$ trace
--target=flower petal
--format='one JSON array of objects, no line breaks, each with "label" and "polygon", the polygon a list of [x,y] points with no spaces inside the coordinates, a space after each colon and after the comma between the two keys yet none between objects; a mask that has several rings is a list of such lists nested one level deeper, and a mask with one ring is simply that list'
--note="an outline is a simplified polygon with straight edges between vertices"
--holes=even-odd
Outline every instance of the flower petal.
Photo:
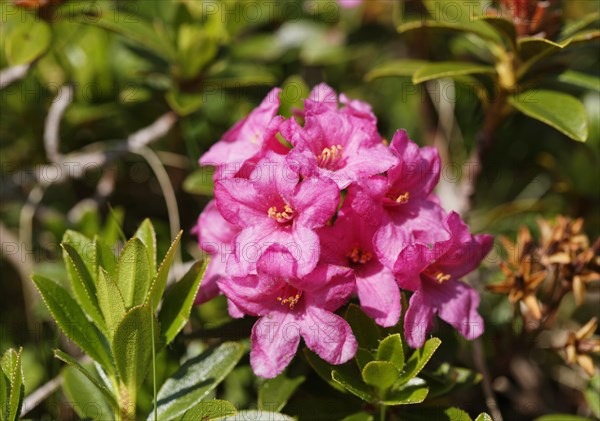
[{"label": "flower petal", "polygon": [[268,316],[260,318],[253,326],[251,337],[252,347],[250,355],[250,362],[255,374],[261,377],[268,378],[274,378],[284,370],[296,354],[300,338],[300,326],[293,314],[284,312],[273,312]]},{"label": "flower petal", "polygon": [[409,303],[409,306],[406,312],[404,322],[404,329],[407,342],[411,347],[416,349],[422,347],[425,342],[427,334],[432,330],[435,312],[435,308],[430,304],[424,296],[421,290],[417,290],[412,296]]},{"label": "flower petal", "polygon": [[378,262],[373,260],[359,269],[355,270],[356,282],[356,289],[360,301],[361,307],[365,313],[376,321],[380,326],[387,327],[393,326],[397,324],[400,316],[401,310],[400,292],[393,273]]},{"label": "flower petal", "polygon": [[355,355],[357,347],[357,342],[348,323],[342,318],[330,312],[314,306],[307,307],[305,316],[301,323],[301,329],[302,335],[308,348],[319,355],[323,359],[331,364],[342,364],[348,361]]}]

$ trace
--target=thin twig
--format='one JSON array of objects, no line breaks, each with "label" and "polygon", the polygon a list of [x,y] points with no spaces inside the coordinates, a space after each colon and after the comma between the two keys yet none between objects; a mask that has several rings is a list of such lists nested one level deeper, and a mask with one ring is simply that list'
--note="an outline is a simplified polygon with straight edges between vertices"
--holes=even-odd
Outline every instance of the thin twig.
[{"label": "thin twig", "polygon": [[45,400],[57,390],[62,384],[63,378],[60,374],[37,389],[24,399],[21,413],[20,417],[23,417]]},{"label": "thin twig", "polygon": [[0,89],[3,89],[13,83],[19,80],[24,78],[27,74],[31,66],[31,63],[26,64],[18,65],[7,68],[0,71]]},{"label": "thin twig", "polygon": [[489,371],[485,362],[485,358],[481,338],[478,338],[473,341],[473,354],[475,366],[482,375],[482,387],[484,392],[486,405],[489,411],[491,416],[494,421],[503,421],[503,419],[491,384]]},{"label": "thin twig", "polygon": [[[144,146],[135,152],[143,157],[151,168],[155,175],[158,181],[166,203],[172,240],[174,240],[180,230],[180,222],[179,213],[176,195],[172,184],[168,174],[158,156],[149,148]],[[175,269],[179,266],[181,266],[182,259],[181,254],[181,248],[177,248],[175,258]],[[180,273],[175,273],[176,277],[179,277]]]},{"label": "thin twig", "polygon": [[45,123],[44,134],[44,143],[48,159],[52,162],[59,163],[62,157],[59,149],[60,137],[60,125],[62,117],[66,109],[72,101],[74,92],[73,87],[69,85],[63,85],[59,91],[52,105],[49,110]]}]

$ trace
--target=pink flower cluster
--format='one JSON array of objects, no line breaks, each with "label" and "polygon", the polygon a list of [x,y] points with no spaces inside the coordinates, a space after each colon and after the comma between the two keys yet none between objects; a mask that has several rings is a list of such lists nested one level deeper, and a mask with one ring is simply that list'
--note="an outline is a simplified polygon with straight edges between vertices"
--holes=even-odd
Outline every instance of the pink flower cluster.
[{"label": "pink flower cluster", "polygon": [[201,248],[213,257],[196,302],[202,303],[222,292],[227,298],[232,317],[259,316],[252,330],[251,364],[256,375],[271,378],[281,373],[295,355],[301,336],[308,347],[331,364],[342,364],[354,356],[357,344],[350,325],[334,312],[356,295],[363,310],[381,326],[388,327],[398,323],[401,312],[400,288],[412,292],[404,323],[405,334],[409,345],[416,348],[422,346],[437,314],[469,340],[483,333],[483,321],[477,312],[479,294],[459,279],[476,268],[492,247],[492,238],[487,235],[472,235],[456,213],[446,214],[432,192],[440,177],[440,159],[434,148],[420,148],[402,131],[397,132],[389,145],[378,133],[377,122],[368,104],[336,94],[328,85],[317,85],[296,116],[288,119],[278,116],[280,89],[273,89],[259,107],[228,131],[200,160],[200,164],[215,166],[215,200],[209,203],[200,216],[195,230]]}]

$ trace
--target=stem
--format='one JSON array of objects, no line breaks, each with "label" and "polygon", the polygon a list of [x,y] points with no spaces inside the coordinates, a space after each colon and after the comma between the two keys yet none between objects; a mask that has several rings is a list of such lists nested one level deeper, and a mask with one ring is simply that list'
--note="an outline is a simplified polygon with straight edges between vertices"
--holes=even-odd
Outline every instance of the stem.
[{"label": "stem", "polygon": [[482,386],[485,397],[486,405],[494,421],[503,421],[501,413],[499,409],[491,383],[490,376],[485,360],[481,338],[478,338],[473,341],[473,355],[475,364],[482,377]]},{"label": "stem", "polygon": [[380,421],[385,421],[386,419],[386,413],[387,407],[383,404],[382,403],[379,407],[379,417]]}]

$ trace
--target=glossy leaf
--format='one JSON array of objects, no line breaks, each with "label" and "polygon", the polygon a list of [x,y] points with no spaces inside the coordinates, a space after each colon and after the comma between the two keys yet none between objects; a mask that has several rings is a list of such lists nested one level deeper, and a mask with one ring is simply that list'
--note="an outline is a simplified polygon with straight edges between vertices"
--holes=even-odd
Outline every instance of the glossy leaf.
[{"label": "glossy leaf", "polygon": [[296,390],[305,380],[304,376],[291,377],[287,372],[285,372],[274,378],[265,380],[260,386],[258,392],[258,400],[257,404],[259,410],[267,410],[276,412],[281,411]]},{"label": "glossy leaf", "polygon": [[156,275],[153,280],[147,295],[146,303],[149,303],[153,311],[156,311],[164,292],[167,283],[168,275],[174,259],[176,250],[178,246],[183,231],[180,231],[171,245],[159,267]]},{"label": "glossy leaf", "polygon": [[167,92],[165,98],[172,110],[176,112],[180,116],[187,116],[199,110],[202,106],[204,102],[202,93],[183,92],[175,88],[173,88]]},{"label": "glossy leaf", "polygon": [[482,16],[477,18],[485,22],[492,27],[499,33],[503,36],[508,40],[510,45],[515,45],[517,40],[517,33],[516,28],[513,22],[503,17],[489,16]]},{"label": "glossy leaf", "polygon": [[400,334],[395,334],[388,336],[381,341],[378,348],[376,359],[382,361],[387,361],[393,364],[397,370],[402,371],[404,367],[404,353],[402,341]]},{"label": "glossy leaf", "polygon": [[55,348],[54,353],[56,358],[68,364],[68,365],[81,372],[93,385],[103,396],[110,405],[114,408],[118,408],[118,406],[114,396],[108,388],[102,384],[85,368],[75,359],[69,355]]},{"label": "glossy leaf", "polygon": [[104,395],[100,393],[93,383],[90,382],[90,377],[85,375],[80,371],[68,365],[61,373],[62,381],[62,387],[70,405],[81,419],[90,420],[106,420],[114,418],[114,413],[106,400]]},{"label": "glossy leaf", "polygon": [[461,76],[473,74],[494,74],[496,71],[494,67],[475,63],[463,62],[438,62],[425,65],[415,72],[412,79],[415,84],[421,83],[430,80],[448,77]]},{"label": "glossy leaf", "polygon": [[423,60],[417,60],[406,59],[402,60],[396,60],[385,63],[374,68],[365,76],[366,81],[371,81],[375,79],[386,77],[412,77],[415,72],[425,65],[429,64],[431,63]]},{"label": "glossy leaf", "polygon": [[302,350],[307,361],[311,367],[320,377],[332,387],[337,390],[344,392],[346,389],[337,382],[332,379],[331,374],[333,370],[336,366],[331,365],[325,361],[321,359],[318,355],[311,351],[307,347]]},{"label": "glossy leaf", "polygon": [[206,398],[209,394],[227,375],[233,369],[245,352],[245,348],[242,344],[231,342],[226,342],[195,357],[191,358],[182,365],[178,371],[165,381],[157,395],[157,412],[160,420],[169,420],[180,416]]},{"label": "glossy leaf", "polygon": [[416,404],[420,403],[424,401],[428,394],[428,390],[426,387],[418,386],[410,386],[397,390],[388,391],[385,398],[381,401],[386,405],[390,406],[403,405]]},{"label": "glossy leaf", "polygon": [[476,421],[493,421],[492,417],[488,414],[486,413],[480,413],[475,420]]},{"label": "glossy leaf", "polygon": [[39,275],[33,275],[32,279],[41,295],[47,307],[57,324],[65,334],[71,340],[93,359],[104,367],[111,367],[112,365],[110,357],[105,346],[105,340],[95,326],[91,325],[76,301],[70,296],[66,290],[53,281]]},{"label": "glossy leaf", "polygon": [[592,75],[570,70],[569,70],[559,75],[558,80],[565,83],[582,88],[600,92],[600,79],[598,76]]},{"label": "glossy leaf", "polygon": [[158,318],[162,329],[165,344],[169,344],[187,323],[196,296],[202,279],[205,273],[209,260],[208,258],[203,261],[199,261],[195,262],[183,278],[172,286],[166,293]]},{"label": "glossy leaf", "polygon": [[434,30],[456,32],[476,35],[485,40],[500,44],[502,41],[500,34],[484,21],[479,20],[475,20],[468,22],[455,22],[427,20],[417,20],[404,23],[397,27],[398,32],[402,33],[417,30]]},{"label": "glossy leaf", "polygon": [[6,54],[9,63],[13,66],[27,64],[32,62],[41,56],[49,48],[52,37],[51,29],[48,23],[40,19],[35,19],[30,17],[20,22],[11,32],[7,34],[5,42]]},{"label": "glossy leaf", "polygon": [[530,117],[538,120],[554,128],[575,140],[580,141],[586,141],[588,134],[588,127],[586,111],[583,105],[578,99],[567,94],[553,91],[532,89],[509,97],[509,101],[517,110]]},{"label": "glossy leaf", "polygon": [[341,421],[373,421],[374,419],[373,415],[363,411],[362,411],[350,415],[343,418]]},{"label": "glossy leaf", "polygon": [[126,243],[119,257],[116,268],[116,282],[122,295],[126,308],[130,308],[136,306],[145,302],[150,285],[151,277],[147,250],[143,242],[138,238],[134,237]]},{"label": "glossy leaf", "polygon": [[[64,234],[61,243],[62,246],[67,245],[71,246],[73,253],[69,253],[69,255],[78,255],[81,262],[88,271],[81,271],[89,273],[89,278],[95,280],[97,263],[97,250],[93,241],[84,235],[78,232],[70,230],[66,230]],[[81,269],[83,267],[77,266]]]},{"label": "glossy leaf", "polygon": [[132,308],[125,315],[118,325],[112,340],[112,348],[118,373],[121,381],[127,389],[131,400],[135,401],[137,390],[150,370],[152,359],[152,350],[153,342],[151,322],[155,324],[154,329],[155,336],[160,332],[158,324],[151,311],[149,306],[145,305],[141,305]]},{"label": "glossy leaf", "polygon": [[359,347],[356,352],[355,356],[355,360],[358,367],[361,371],[363,370],[364,366],[375,359],[374,355],[368,350]]},{"label": "glossy leaf", "polygon": [[112,248],[99,238],[95,238],[95,246],[96,250],[97,262],[98,266],[104,268],[109,274],[114,275],[116,270],[116,266],[117,258]]},{"label": "glossy leaf", "polygon": [[380,335],[380,330],[377,324],[369,317],[355,304],[349,304],[345,317],[345,318],[351,327],[359,346],[368,350],[375,350],[378,346]]},{"label": "glossy leaf", "polygon": [[559,44],[544,38],[534,37],[525,37],[518,40],[518,49],[521,60],[526,61],[535,57],[538,58],[561,50],[564,48],[564,44]]},{"label": "glossy leaf", "polygon": [[146,249],[151,270],[152,278],[156,272],[157,259],[157,255],[156,234],[153,226],[150,219],[146,218],[140,225],[134,235],[135,237],[139,238],[144,245]]},{"label": "glossy leaf", "polygon": [[367,364],[366,364],[362,371],[362,377],[365,383],[378,389],[384,391],[388,389],[395,383],[398,378],[398,371],[392,363],[385,361],[373,361]]},{"label": "glossy leaf", "polygon": [[344,388],[361,399],[368,402],[373,402],[377,399],[373,394],[371,388],[364,383],[363,382],[359,373],[353,374],[343,371],[334,369],[331,373],[332,379]]},{"label": "glossy leaf", "polygon": [[[237,412],[235,407],[228,401],[214,399],[214,400],[200,402],[192,408],[184,413],[181,417],[174,418],[175,420],[182,421],[212,420],[235,415]],[[149,421],[154,419],[149,417]]]},{"label": "glossy leaf", "polygon": [[411,356],[406,361],[404,371],[401,375],[400,384],[405,384],[418,375],[433,355],[441,343],[441,340],[437,338],[431,338],[425,342],[422,348],[415,350]]},{"label": "glossy leaf", "polygon": [[[10,396],[11,390],[9,377],[5,374],[3,370],[0,370],[0,402],[10,402]],[[5,405],[0,408],[0,420],[8,420],[8,412],[10,408],[10,405]],[[7,352],[11,351],[10,348]]]}]

